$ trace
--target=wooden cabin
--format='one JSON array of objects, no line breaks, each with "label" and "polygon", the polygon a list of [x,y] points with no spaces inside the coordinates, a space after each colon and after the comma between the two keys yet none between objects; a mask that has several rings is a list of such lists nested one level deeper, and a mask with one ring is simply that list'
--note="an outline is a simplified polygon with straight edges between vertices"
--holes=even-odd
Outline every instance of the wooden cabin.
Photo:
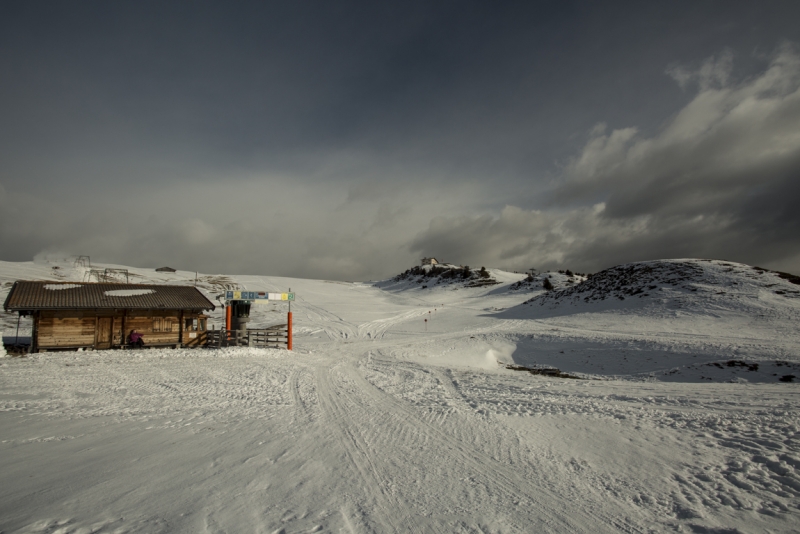
[{"label": "wooden cabin", "polygon": [[30,352],[72,349],[100,349],[121,348],[127,346],[129,333],[134,329],[142,334],[146,346],[200,346],[206,344],[207,316],[202,312],[216,308],[197,288],[189,286],[149,285],[114,283],[83,283],[36,281],[16,281],[11,289],[4,304],[4,309],[33,317]]}]

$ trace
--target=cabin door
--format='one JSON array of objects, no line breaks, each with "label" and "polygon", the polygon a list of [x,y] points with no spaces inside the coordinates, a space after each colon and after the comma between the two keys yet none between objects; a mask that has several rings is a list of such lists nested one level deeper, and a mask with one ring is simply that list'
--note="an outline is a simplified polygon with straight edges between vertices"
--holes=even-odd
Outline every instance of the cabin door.
[{"label": "cabin door", "polygon": [[111,348],[112,334],[112,317],[99,317],[97,322],[95,349],[107,349]]},{"label": "cabin door", "polygon": [[206,316],[201,316],[197,317],[184,319],[184,345],[188,347],[203,346],[206,344],[207,340],[206,336],[207,318]]}]

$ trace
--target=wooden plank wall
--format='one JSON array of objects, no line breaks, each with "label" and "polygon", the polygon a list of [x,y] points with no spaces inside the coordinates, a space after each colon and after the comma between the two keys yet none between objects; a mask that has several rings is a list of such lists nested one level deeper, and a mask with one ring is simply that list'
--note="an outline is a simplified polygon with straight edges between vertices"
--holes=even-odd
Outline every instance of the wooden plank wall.
[{"label": "wooden plank wall", "polygon": [[[186,326],[181,321],[180,311],[129,312],[125,317],[122,313],[104,312],[95,313],[83,311],[60,311],[58,312],[41,312],[38,321],[37,331],[38,347],[44,349],[64,347],[95,347],[98,316],[112,318],[113,346],[119,346],[126,343],[131,330],[135,329],[142,334],[146,345],[179,344],[181,340],[181,328]],[[199,331],[190,340],[188,332],[184,332],[184,343],[188,345],[205,345],[205,332]],[[185,313],[184,319],[205,318],[203,314]]]},{"label": "wooden plank wall", "polygon": [[38,344],[39,348],[66,347],[94,346],[95,339],[96,317],[50,317],[40,317],[38,327]]}]

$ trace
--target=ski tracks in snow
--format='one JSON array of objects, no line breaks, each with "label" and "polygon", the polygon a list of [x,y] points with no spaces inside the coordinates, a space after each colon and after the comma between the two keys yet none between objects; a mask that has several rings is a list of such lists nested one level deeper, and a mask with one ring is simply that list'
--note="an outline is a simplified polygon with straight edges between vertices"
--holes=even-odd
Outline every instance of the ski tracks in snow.
[{"label": "ski tracks in snow", "polygon": [[304,301],[301,306],[301,311],[305,316],[307,321],[311,323],[326,334],[330,340],[335,341],[345,339],[357,338],[357,327],[338,316],[319,306],[314,305]]},{"label": "ski tracks in snow", "polygon": [[367,524],[361,525],[369,530],[388,532],[424,532],[415,515],[405,504],[393,489],[394,483],[381,466],[385,450],[378,453],[371,441],[359,426],[374,421],[374,415],[358,410],[359,404],[353,397],[354,391],[347,391],[346,385],[334,378],[338,365],[328,369],[320,369],[317,373],[318,393],[327,424],[338,442],[348,462],[356,471],[363,490],[357,499],[364,502],[351,503],[357,508],[372,510],[371,514],[348,518],[348,522],[359,520]]},{"label": "ski tracks in snow", "polygon": [[[301,469],[320,459],[334,468],[328,478],[308,478],[312,496],[332,494],[324,504],[336,512],[322,523],[363,532],[451,532],[644,531],[647,524],[670,525],[730,522],[746,513],[775,518],[778,525],[797,514],[800,422],[795,411],[798,393],[793,389],[762,388],[756,405],[754,397],[736,398],[732,383],[698,393],[692,385],[568,382],[550,384],[550,380],[510,372],[496,373],[431,366],[392,358],[397,343],[364,341],[361,346],[333,344],[327,350],[292,354],[277,350],[104,352],[42,355],[7,362],[2,372],[3,409],[19,420],[66,418],[88,430],[80,421],[103,416],[105,421],[132,422],[144,431],[176,431],[186,435],[211,435],[232,425],[249,433],[253,444],[240,446],[244,461],[257,454],[263,440],[284,452],[261,464],[262,473],[245,473],[252,486],[260,487],[274,462],[289,462]],[[592,459],[588,436],[594,439],[603,428],[608,441],[596,448],[613,459],[613,446],[627,446],[632,452],[661,451],[646,459],[661,476],[659,484]],[[61,439],[57,433],[19,436],[3,445],[14,448]],[[231,466],[237,459],[221,457]]]},{"label": "ski tracks in snow", "polygon": [[358,336],[363,339],[381,340],[384,336],[389,329],[402,323],[418,317],[427,316],[428,312],[427,308],[408,311],[388,318],[376,320],[364,323],[358,326]]},{"label": "ski tracks in snow", "polygon": [[[545,532],[588,531],[641,532],[620,516],[607,513],[608,503],[596,506],[574,503],[569,515],[562,512],[565,495],[557,495],[543,485],[551,482],[536,477],[533,469],[519,467],[529,463],[526,458],[515,454],[513,467],[505,463],[509,458],[496,458],[488,449],[497,448],[506,437],[504,430],[482,421],[476,426],[470,417],[460,417],[449,425],[440,425],[427,409],[419,409],[378,388],[363,376],[360,369],[347,360],[341,360],[328,370],[317,369],[318,386],[326,422],[334,426],[343,450],[377,502],[371,507],[375,510],[403,510],[402,515],[384,514],[379,520],[383,531],[444,531],[492,529]],[[473,525],[470,518],[479,509],[483,517],[493,518],[494,524]],[[447,412],[447,406],[464,401],[452,398],[441,404]],[[444,388],[445,397],[452,395],[455,390]],[[509,517],[517,517],[510,524],[503,520]],[[432,494],[428,489],[433,487],[439,490]],[[498,457],[510,455],[494,452]]]}]

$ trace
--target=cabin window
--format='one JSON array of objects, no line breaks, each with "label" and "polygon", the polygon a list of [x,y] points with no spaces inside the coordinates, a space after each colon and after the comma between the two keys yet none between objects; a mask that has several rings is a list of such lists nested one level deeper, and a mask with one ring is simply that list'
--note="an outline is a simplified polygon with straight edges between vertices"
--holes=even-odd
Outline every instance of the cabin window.
[{"label": "cabin window", "polygon": [[207,322],[207,318],[193,318],[189,319],[185,319],[185,331],[189,332],[198,331],[206,331]]},{"label": "cabin window", "polygon": [[171,318],[153,318],[153,332],[173,332],[174,328],[173,319]]}]

